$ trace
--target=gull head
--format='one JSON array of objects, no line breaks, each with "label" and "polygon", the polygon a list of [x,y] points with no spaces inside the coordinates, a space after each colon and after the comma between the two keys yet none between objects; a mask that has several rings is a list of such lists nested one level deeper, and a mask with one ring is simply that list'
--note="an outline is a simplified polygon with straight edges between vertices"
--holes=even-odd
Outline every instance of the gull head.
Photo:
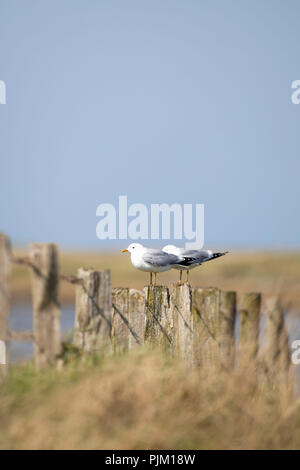
[{"label": "gull head", "polygon": [[134,253],[133,252],[143,249],[141,248],[144,248],[142,244],[137,243],[133,243],[131,244],[127,247],[128,248],[122,250],[122,254],[124,252]]},{"label": "gull head", "polygon": [[167,245],[162,248],[162,251],[166,252],[165,253],[177,255],[178,253],[178,248],[174,245]]}]

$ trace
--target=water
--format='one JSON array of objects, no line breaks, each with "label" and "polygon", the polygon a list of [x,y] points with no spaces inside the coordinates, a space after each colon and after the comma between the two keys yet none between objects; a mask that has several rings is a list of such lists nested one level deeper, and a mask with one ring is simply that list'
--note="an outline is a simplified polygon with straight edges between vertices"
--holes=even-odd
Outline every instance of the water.
[{"label": "water", "polygon": [[[9,325],[10,329],[14,331],[32,331],[33,327],[33,317],[31,304],[18,305],[18,304],[13,306],[10,314]],[[26,359],[30,359],[33,355],[33,343],[29,342],[11,341],[9,347],[10,361],[15,362]],[[64,338],[66,334],[71,333],[74,327],[75,309],[73,305],[61,305],[61,319],[62,337]]]}]

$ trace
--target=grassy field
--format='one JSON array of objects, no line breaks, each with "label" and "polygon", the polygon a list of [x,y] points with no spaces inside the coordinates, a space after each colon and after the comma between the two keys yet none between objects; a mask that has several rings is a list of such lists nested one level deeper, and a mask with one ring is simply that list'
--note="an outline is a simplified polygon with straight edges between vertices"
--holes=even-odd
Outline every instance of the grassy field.
[{"label": "grassy field", "polygon": [[[253,360],[231,372],[200,369],[187,369],[185,364],[162,355],[156,351],[141,347],[127,355],[112,358],[68,356],[67,364],[60,370],[49,369],[36,373],[31,362],[21,365],[13,365],[7,378],[0,386],[0,418],[2,425],[0,436],[0,449],[206,449],[296,449],[300,447],[300,401],[291,397],[290,388],[283,380],[271,385],[265,376],[259,375],[260,365]],[[214,286],[239,292],[256,291],[269,295],[280,294],[291,310],[300,311],[300,253],[246,253],[232,253],[190,272],[192,286]],[[66,274],[75,274],[79,266],[110,269],[113,286],[143,287],[148,281],[147,274],[134,270],[126,253],[66,253],[61,254],[61,271]],[[27,267],[13,266],[13,302],[24,302],[30,298],[30,279]],[[74,302],[75,287],[66,282],[61,282],[61,297],[63,302]],[[159,276],[160,283],[168,285],[178,279],[178,271],[172,271]],[[26,253],[19,251],[16,255],[21,256]]]},{"label": "grassy field", "polygon": [[7,380],[0,388],[0,417],[2,428],[0,435],[0,449],[226,449],[297,449],[300,444],[300,402],[291,400],[286,387],[279,389],[269,386],[266,381],[256,382],[256,364],[248,363],[245,369],[241,368],[231,372],[215,373],[205,370],[187,370],[183,363],[163,357],[157,351],[140,349],[125,356],[104,359],[92,357],[82,361],[74,359],[61,371],[49,370],[35,373],[32,365],[14,366]]},{"label": "grassy field", "polygon": [[[205,264],[191,271],[190,278],[191,284],[196,287],[208,287],[213,286],[228,290],[234,290],[240,293],[247,291],[254,291],[261,292],[267,295],[275,295],[280,294],[291,310],[300,311],[300,253],[262,252],[232,252],[226,256]],[[148,281],[148,275],[133,268],[128,254],[114,253],[63,252],[61,256],[61,271],[68,274],[76,274],[77,268],[81,266],[102,269],[109,268],[111,271],[112,283],[114,287],[126,287],[142,288]],[[22,302],[30,298],[30,280],[27,268],[14,264],[13,273],[13,302]],[[66,282],[61,282],[61,296],[62,302],[69,303],[74,302],[74,287]],[[159,275],[159,283],[167,285],[178,280],[179,272],[172,270]],[[26,255],[25,251],[18,250],[15,254],[19,256]]]}]

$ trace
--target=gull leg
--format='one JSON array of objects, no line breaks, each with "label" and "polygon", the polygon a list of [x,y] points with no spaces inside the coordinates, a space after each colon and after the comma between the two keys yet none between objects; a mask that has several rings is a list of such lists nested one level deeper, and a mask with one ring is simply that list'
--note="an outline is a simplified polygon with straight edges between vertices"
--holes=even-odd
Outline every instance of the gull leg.
[{"label": "gull leg", "polygon": [[186,273],[186,283],[190,282],[189,281],[189,270],[187,270]]},{"label": "gull leg", "polygon": [[181,269],[180,271],[180,279],[177,284],[180,285],[182,285],[182,275],[183,271]]},{"label": "gull leg", "polygon": [[156,287],[156,278],[157,274],[158,273],[154,272],[154,284]]},{"label": "gull leg", "polygon": [[152,274],[154,273],[150,272],[150,286],[152,286],[153,285],[152,280]]}]

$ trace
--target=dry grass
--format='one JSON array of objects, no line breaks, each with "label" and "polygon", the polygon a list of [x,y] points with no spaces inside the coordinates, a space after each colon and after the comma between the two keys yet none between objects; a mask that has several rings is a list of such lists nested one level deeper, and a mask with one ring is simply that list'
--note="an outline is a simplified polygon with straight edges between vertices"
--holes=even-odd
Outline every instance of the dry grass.
[{"label": "dry grass", "polygon": [[[293,399],[282,381],[280,388],[272,387],[264,378],[257,382],[256,364],[249,360],[247,365],[229,373],[215,373],[211,370],[187,369],[185,365],[162,356],[157,352],[141,349],[128,355],[104,359],[93,357],[83,360],[73,359],[62,371],[48,370],[37,374],[30,363],[23,366],[13,366],[7,381],[0,388],[0,418],[2,425],[0,436],[0,448],[19,449],[193,449],[296,449],[300,447],[300,402]],[[192,271],[191,279],[193,286],[212,286],[240,292],[257,291],[267,295],[281,294],[285,303],[289,302],[294,310],[300,310],[300,253],[234,253]],[[68,274],[75,274],[79,266],[111,269],[113,286],[124,286],[140,288],[147,282],[147,276],[132,267],[128,256],[119,254],[63,253],[61,257],[61,270]],[[30,296],[29,275],[25,267],[13,266],[13,300],[22,302]],[[62,281],[62,301],[74,302],[74,286]],[[178,279],[178,272],[172,271],[160,275],[160,281],[166,285]]]},{"label": "dry grass", "polygon": [[[206,264],[192,271],[190,276],[192,285],[204,287],[217,286],[222,289],[238,291],[238,292],[255,291],[268,295],[281,294],[285,303],[289,303],[292,309],[300,310],[300,253],[246,252],[248,253],[230,253],[226,256]],[[133,268],[128,255],[117,253],[70,253],[66,252],[61,255],[61,271],[68,274],[76,274],[77,268],[81,266],[102,269],[109,268],[111,271],[113,287],[127,287],[142,288],[148,281],[148,274],[140,272]],[[21,302],[30,298],[30,281],[27,268],[15,265],[13,271],[13,302]],[[61,282],[61,296],[63,302],[74,302],[74,287],[66,282]],[[178,271],[172,270],[159,276],[160,283],[166,285],[178,280]],[[22,256],[24,252],[18,251],[17,255]]]},{"label": "dry grass", "polygon": [[83,362],[73,361],[61,372],[50,370],[35,375],[31,365],[13,369],[10,377],[0,390],[0,416],[2,427],[0,438],[0,448],[19,449],[237,449],[299,449],[300,437],[300,404],[291,400],[284,388],[280,391],[270,388],[265,382],[257,384],[255,372],[251,365],[230,373],[213,373],[202,370],[187,370],[184,364],[172,361],[156,352],[141,349],[126,356],[103,359],[90,358]]}]

